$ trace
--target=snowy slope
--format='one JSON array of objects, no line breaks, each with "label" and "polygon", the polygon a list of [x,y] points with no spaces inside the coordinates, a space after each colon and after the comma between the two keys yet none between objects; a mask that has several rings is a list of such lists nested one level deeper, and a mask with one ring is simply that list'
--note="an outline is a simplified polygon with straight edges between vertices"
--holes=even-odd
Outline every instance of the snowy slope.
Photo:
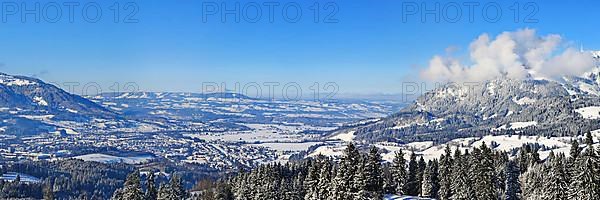
[{"label": "snowy slope", "polygon": [[424,198],[412,196],[401,196],[389,194],[386,194],[383,199],[386,200],[434,200],[430,198]]},{"label": "snowy slope", "polygon": [[589,106],[591,107],[586,107],[577,109],[574,111],[582,115],[584,118],[589,119],[596,119],[600,118],[600,106]]},{"label": "snowy slope", "polygon": [[[410,158],[410,152],[413,152],[427,160],[438,159],[440,155],[444,154],[445,147],[450,146],[452,151],[458,149],[464,152],[466,150],[472,151],[473,148],[478,147],[485,143],[489,147],[495,150],[500,151],[510,152],[521,147],[526,144],[536,144],[545,147],[538,152],[541,159],[545,159],[551,152],[568,154],[573,137],[550,137],[530,136],[508,135],[488,135],[481,137],[477,137],[457,138],[442,144],[434,145],[432,141],[417,142],[413,142],[405,144],[401,144],[392,142],[380,142],[373,144],[378,148],[382,150],[381,155],[383,160],[387,162],[392,162],[396,151],[401,150],[405,152],[405,160]],[[309,157],[320,155],[335,157],[342,156],[346,142],[339,142],[341,143],[321,146],[309,154]],[[600,130],[595,130],[591,132],[597,147],[600,141],[596,139],[600,137]],[[583,136],[579,136],[575,139],[583,140]],[[582,143],[582,148],[585,146]],[[362,144],[368,146],[369,144]]]},{"label": "snowy slope", "polygon": [[19,177],[21,182],[24,183],[39,183],[42,181],[38,178],[27,174],[12,172],[8,172],[0,176],[0,180],[9,181],[14,181],[17,177],[17,176]]},{"label": "snowy slope", "polygon": [[86,161],[92,161],[104,163],[119,163],[134,164],[138,164],[147,162],[155,158],[151,156],[147,156],[125,157],[121,157],[103,154],[85,154],[87,155],[83,155],[74,157],[74,158],[79,159]]}]

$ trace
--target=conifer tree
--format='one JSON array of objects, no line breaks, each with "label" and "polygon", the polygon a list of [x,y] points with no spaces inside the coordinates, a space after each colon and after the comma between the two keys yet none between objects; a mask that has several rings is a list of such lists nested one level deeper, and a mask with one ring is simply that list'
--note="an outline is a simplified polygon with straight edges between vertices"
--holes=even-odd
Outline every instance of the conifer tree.
[{"label": "conifer tree", "polygon": [[153,200],[157,199],[158,192],[156,187],[155,180],[155,176],[153,172],[150,172],[147,178],[147,182],[146,187],[147,187],[145,195],[145,199],[148,200]]},{"label": "conifer tree", "polygon": [[580,157],[581,151],[581,149],[577,140],[573,139],[571,142],[571,146],[569,154],[570,157],[568,159],[566,163],[566,171],[569,177],[568,181],[569,185],[576,180],[575,179],[575,178],[578,174],[579,168],[578,163],[577,163]]},{"label": "conifer tree", "polygon": [[591,132],[586,132],[586,136],[585,141],[586,145],[588,148],[593,146],[593,138],[591,134]]},{"label": "conifer tree", "polygon": [[115,190],[111,198],[111,200],[126,200],[123,197],[123,189],[121,188],[119,188]]},{"label": "conifer tree", "polygon": [[342,162],[340,162],[338,168],[332,181],[331,186],[330,195],[328,199],[331,200],[343,200],[349,198],[349,195],[347,195],[347,190],[349,186],[349,182],[348,178],[347,169],[345,164],[342,160]]},{"label": "conifer tree", "polygon": [[417,190],[419,195],[421,192],[421,184],[423,180],[423,175],[427,166],[427,164],[424,159],[423,156],[420,156],[418,163],[417,181]]},{"label": "conifer tree", "polygon": [[172,191],[173,198],[178,199],[184,199],[188,197],[188,194],[186,190],[185,190],[180,176],[176,174],[174,174],[171,179],[170,181],[170,185],[169,187]]},{"label": "conifer tree", "polygon": [[421,192],[420,196],[425,197],[431,198],[435,198],[435,186],[435,171],[435,167],[432,161],[430,161],[423,174],[423,179],[421,185]]},{"label": "conifer tree", "polygon": [[352,197],[352,199],[357,200],[364,200],[368,199],[368,194],[366,188],[367,180],[367,172],[365,172],[366,168],[367,159],[362,159],[361,158],[359,168],[358,166],[357,171],[352,178],[353,179],[352,183],[351,188],[353,188]]},{"label": "conifer tree", "polygon": [[571,143],[570,154],[569,152],[570,158],[570,160],[574,162],[579,156],[581,152],[581,149],[579,148],[579,144],[577,140],[573,139]]},{"label": "conifer tree", "polygon": [[353,143],[349,143],[344,153],[345,156],[343,161],[346,168],[346,174],[347,172],[346,179],[347,183],[344,184],[347,185],[347,188],[343,195],[348,199],[352,198],[356,194],[359,192],[361,183],[357,183],[358,177],[360,175],[360,171],[359,167],[361,166],[362,162],[362,156],[358,150]]},{"label": "conifer tree", "polygon": [[437,159],[434,159],[432,162],[432,177],[431,177],[433,185],[432,195],[433,198],[438,199],[439,197],[439,190],[440,186],[439,179],[439,163]]},{"label": "conifer tree", "polygon": [[171,193],[172,191],[167,184],[161,183],[158,191],[157,200],[171,200],[172,195]]},{"label": "conifer tree", "polygon": [[520,171],[516,162],[511,160],[507,162],[506,167],[505,174],[506,172],[505,190],[504,199],[507,200],[519,200],[520,198],[521,190],[521,186],[519,180]]},{"label": "conifer tree", "polygon": [[305,180],[304,179],[304,183],[303,187],[306,189],[306,193],[304,199],[307,200],[318,200],[319,198],[319,193],[318,186],[320,178],[320,169],[318,161],[312,161],[310,166],[308,170],[308,174]]},{"label": "conifer tree", "polygon": [[[546,163],[550,168],[548,173],[545,177],[544,186],[543,186],[545,192],[544,197],[549,200],[554,199],[567,199],[568,185],[568,180],[567,175],[565,171],[563,162],[564,156],[559,155],[557,156],[555,155],[553,159],[547,160],[551,163]],[[550,155],[554,155],[552,151]]]},{"label": "conifer tree", "polygon": [[395,153],[395,155],[392,166],[391,171],[393,179],[392,178],[392,183],[395,187],[394,186],[396,193],[400,195],[404,194],[403,189],[407,181],[406,161],[404,157],[404,153],[400,150]]},{"label": "conifer tree", "polygon": [[484,142],[479,149],[475,149],[473,156],[475,165],[473,170],[474,174],[474,186],[477,199],[496,199],[496,195],[494,170],[492,158],[491,151]]},{"label": "conifer tree", "polygon": [[383,163],[382,165],[382,169],[383,189],[383,193],[386,194],[396,194],[396,186],[393,179],[390,164],[388,163]]},{"label": "conifer tree", "polygon": [[408,166],[408,174],[407,179],[404,190],[404,194],[414,196],[416,196],[420,193],[419,188],[417,185],[419,184],[417,176],[418,176],[418,164],[416,160],[416,156],[414,152],[412,152],[410,156],[410,160]]},{"label": "conifer tree", "polygon": [[506,192],[506,187],[505,187],[507,176],[506,178],[507,172],[507,164],[510,160],[508,154],[505,152],[492,151],[492,157],[493,163],[495,170],[495,183],[496,193],[498,198],[503,198]]},{"label": "conifer tree", "polygon": [[448,144],[445,149],[445,154],[441,156],[440,155],[439,172],[440,183],[439,194],[439,199],[442,200],[447,200],[451,198],[452,193],[451,189],[452,179],[451,171],[452,172],[453,161],[450,148]]},{"label": "conifer tree", "polygon": [[367,157],[366,156],[365,166],[362,171],[365,183],[364,184],[364,189],[367,193],[368,199],[381,199],[383,196],[383,182],[381,166],[381,157],[378,150],[375,146],[372,146]]},{"label": "conifer tree", "polygon": [[576,162],[577,167],[575,171],[575,175],[570,183],[569,198],[577,200],[590,199],[600,199],[599,188],[598,176],[596,168],[596,164],[592,156],[585,155],[581,155]]},{"label": "conifer tree", "polygon": [[523,199],[533,199],[540,198],[544,195],[544,191],[543,186],[544,177],[543,177],[546,172],[544,166],[539,164],[530,166],[526,172],[521,175],[520,180],[522,186],[521,191],[522,189],[522,195]]},{"label": "conifer tree", "polygon": [[50,183],[48,183],[44,185],[43,190],[43,196],[44,200],[54,200],[55,196],[54,198],[54,193],[52,188],[53,188]]},{"label": "conifer tree", "polygon": [[452,168],[452,177],[453,181],[451,185],[451,189],[453,193],[452,199],[463,200],[470,200],[475,199],[475,195],[473,190],[471,176],[470,168],[471,168],[469,160],[470,155],[469,155],[468,151],[469,150],[465,151],[465,155],[461,155],[461,151],[457,148],[454,155],[454,164]]},{"label": "conifer tree", "polygon": [[[292,190],[290,196],[292,196],[291,200],[298,200],[305,199],[303,198],[305,194],[304,191],[305,191],[303,187],[303,177],[302,173],[300,173],[294,178],[293,179]],[[335,199],[333,200],[337,200],[339,199]]]},{"label": "conifer tree", "polygon": [[316,190],[318,195],[317,195],[319,199],[327,199],[330,193],[331,175],[332,170],[332,166],[329,160],[323,160],[320,169],[319,177],[317,185],[318,188]]},{"label": "conifer tree", "polygon": [[529,147],[528,145],[524,145],[520,148],[519,152],[519,156],[517,157],[518,161],[518,167],[520,170],[520,172],[521,174],[526,172],[531,162],[529,160]]},{"label": "conifer tree", "polygon": [[144,199],[144,195],[142,191],[141,183],[139,173],[139,171],[134,171],[127,176],[122,193],[122,197],[123,199],[132,200],[142,200]]},{"label": "conifer tree", "polygon": [[536,164],[539,164],[541,161],[538,151],[538,148],[535,148],[531,150],[532,152],[530,153],[529,166]]}]

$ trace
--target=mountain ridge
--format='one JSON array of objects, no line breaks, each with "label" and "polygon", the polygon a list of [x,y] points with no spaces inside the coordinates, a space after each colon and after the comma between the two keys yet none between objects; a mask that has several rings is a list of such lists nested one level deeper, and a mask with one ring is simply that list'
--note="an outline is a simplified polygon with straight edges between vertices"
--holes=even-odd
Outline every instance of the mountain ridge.
[{"label": "mountain ridge", "polygon": [[15,107],[21,109],[43,110],[53,114],[70,113],[74,113],[84,115],[95,115],[99,116],[106,115],[115,115],[111,111],[87,99],[77,95],[69,93],[51,84],[46,83],[39,79],[23,76],[17,76],[0,73],[0,106],[9,107]]},{"label": "mountain ridge", "polygon": [[[412,103],[398,112],[373,123],[341,130],[333,134],[347,133],[354,130],[355,140],[373,142],[382,141],[411,142],[427,140],[442,143],[456,138],[503,134],[514,134],[548,136],[570,136],[579,135],[600,128],[600,114],[595,112],[600,106],[600,68],[597,67],[581,76],[565,77],[561,80],[537,79],[513,79],[499,78],[482,82],[478,84],[447,84],[425,93],[419,97]],[[587,110],[587,115],[582,114],[583,110]]]}]

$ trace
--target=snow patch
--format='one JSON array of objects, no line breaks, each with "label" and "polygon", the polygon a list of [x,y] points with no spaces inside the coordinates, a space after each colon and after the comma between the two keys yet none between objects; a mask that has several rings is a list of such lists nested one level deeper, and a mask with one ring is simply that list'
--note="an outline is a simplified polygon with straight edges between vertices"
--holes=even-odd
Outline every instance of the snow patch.
[{"label": "snow patch", "polygon": [[76,110],[71,109],[67,108],[66,111],[73,113],[78,113],[78,111]]},{"label": "snow patch", "polygon": [[600,96],[600,94],[594,86],[586,83],[581,83],[580,82],[579,87],[580,90],[592,95]]},{"label": "snow patch", "polygon": [[330,138],[331,139],[335,140],[339,140],[349,142],[353,141],[355,137],[355,131],[348,131],[350,132],[342,133],[338,134]]},{"label": "snow patch", "polygon": [[506,124],[496,128],[492,128],[491,130],[492,132],[497,131],[505,130],[507,129],[512,130],[524,128],[537,125],[537,122],[535,121],[530,121],[526,122],[513,122],[507,125]]},{"label": "snow patch", "polygon": [[80,134],[72,129],[66,128],[64,129],[62,130],[64,130],[66,134],[72,135],[76,135]]},{"label": "snow patch", "polygon": [[332,157],[338,157],[343,155],[343,151],[345,148],[345,146],[333,147],[335,146],[320,146],[307,156],[310,157],[314,157],[320,155]]},{"label": "snow patch", "polygon": [[38,105],[43,106],[48,106],[48,103],[41,97],[38,96],[33,98],[34,102],[36,102]]},{"label": "snow patch", "polygon": [[427,141],[423,142],[415,142],[409,143],[405,146],[411,147],[409,148],[417,150],[422,150],[430,147],[433,146],[433,142],[431,141]]},{"label": "snow patch", "polygon": [[575,112],[579,113],[583,118],[588,119],[599,119],[600,117],[600,106],[589,106],[591,107],[587,107],[576,109]]},{"label": "snow patch", "polygon": [[272,149],[278,151],[283,151],[281,152],[290,151],[304,151],[308,150],[311,146],[322,144],[322,142],[304,142],[302,143],[267,143],[251,144],[251,146],[260,146]]},{"label": "snow patch", "polygon": [[12,76],[6,75],[0,75],[0,84],[3,84],[9,86],[20,86],[35,85],[36,83],[32,81],[21,79],[16,78]]},{"label": "snow patch", "polygon": [[121,157],[103,154],[85,154],[87,155],[83,155],[74,157],[74,158],[79,159],[86,161],[92,161],[104,163],[118,163],[135,164],[146,163],[155,158],[152,156],[145,156],[125,157]]},{"label": "snow patch", "polygon": [[383,199],[386,200],[433,200],[435,199],[427,198],[412,196],[402,196],[390,194],[386,194]]},{"label": "snow patch", "polygon": [[483,120],[486,120],[491,119],[497,117],[497,114],[493,114],[493,115],[486,117],[483,118]]},{"label": "snow patch", "polygon": [[27,174],[12,172],[8,172],[0,176],[0,180],[9,181],[11,182],[16,180],[17,176],[20,178],[20,182],[23,183],[39,183],[42,181],[38,178]]},{"label": "snow patch", "polygon": [[491,83],[488,83],[487,90],[489,95],[495,95],[495,92],[496,86],[493,82],[489,82]]},{"label": "snow patch", "polygon": [[518,99],[515,97],[512,98],[513,102],[514,102],[519,105],[523,105],[532,104],[536,102],[536,100],[534,99],[528,98],[530,97],[525,97]]},{"label": "snow patch", "polygon": [[[471,146],[476,147],[480,147],[484,141],[488,146],[493,143],[498,146],[494,146],[494,150],[505,151],[509,151],[513,149],[522,147],[522,145],[527,144],[533,144],[535,143],[542,144],[548,147],[569,147],[569,143],[561,141],[563,139],[559,137],[550,138],[534,136],[505,135],[501,135],[497,136],[488,135],[479,140],[474,142]],[[565,141],[569,141],[567,138]]]}]

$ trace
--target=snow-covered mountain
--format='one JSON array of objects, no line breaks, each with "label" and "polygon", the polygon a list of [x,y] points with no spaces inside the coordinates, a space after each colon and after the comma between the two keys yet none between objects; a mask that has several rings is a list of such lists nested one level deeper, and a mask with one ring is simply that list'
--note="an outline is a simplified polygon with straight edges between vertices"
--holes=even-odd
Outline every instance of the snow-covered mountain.
[{"label": "snow-covered mountain", "polygon": [[64,131],[73,133],[74,128],[72,124],[89,122],[95,119],[112,119],[118,116],[115,113],[83,97],[71,94],[53,85],[44,82],[38,79],[22,76],[16,76],[0,73],[0,135],[10,136],[18,136],[37,135],[43,133],[57,132]]},{"label": "snow-covered mountain", "polygon": [[40,111],[46,111],[53,114],[69,112],[70,113],[76,113],[84,115],[103,115],[112,114],[112,112],[99,105],[89,100],[77,95],[71,94],[53,85],[44,82],[38,79],[22,76],[16,76],[0,73],[0,107]]},{"label": "snow-covered mountain", "polygon": [[114,161],[135,163],[139,159],[126,155],[142,153],[158,160],[167,159],[178,164],[186,163],[207,171],[234,169],[239,166],[252,167],[263,163],[293,159],[296,154],[324,142],[320,141],[322,135],[355,121],[386,116],[398,110],[404,105],[399,102],[353,99],[322,101],[301,100],[295,101],[252,98],[240,94],[230,93],[203,94],[174,92],[149,92],[109,93],[86,97],[72,95],[54,86],[32,78],[0,74],[0,159],[15,161],[31,158],[72,157],[78,159],[106,162]]},{"label": "snow-covered mountain", "polygon": [[[362,126],[351,128],[355,133],[355,140],[378,141],[400,141],[404,142],[425,141],[444,142],[457,138],[488,135],[493,134],[513,134],[555,136],[572,136],[595,130],[600,128],[600,66],[581,76],[575,77],[565,77],[561,80],[535,79],[516,80],[501,78],[480,83],[448,84],[426,93],[420,97],[412,104],[406,107],[399,112],[375,122]],[[348,133],[344,129],[341,133]]]},{"label": "snow-covered mountain", "polygon": [[[565,83],[566,81],[565,87],[570,94],[578,94],[582,93],[596,96],[600,96],[600,68],[595,68],[591,71],[586,73],[582,76],[576,77],[563,77]],[[600,59],[600,57],[597,58]]]}]

